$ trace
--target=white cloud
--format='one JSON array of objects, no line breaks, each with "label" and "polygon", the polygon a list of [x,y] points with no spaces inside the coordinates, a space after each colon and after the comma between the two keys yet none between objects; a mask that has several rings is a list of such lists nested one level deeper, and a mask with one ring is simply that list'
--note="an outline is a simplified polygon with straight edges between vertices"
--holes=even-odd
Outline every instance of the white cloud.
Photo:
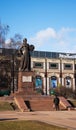
[{"label": "white cloud", "polygon": [[11,40],[12,39],[7,39],[5,42],[6,45],[10,44]]},{"label": "white cloud", "polygon": [[11,39],[7,39],[5,42],[5,47],[8,48],[11,46]]},{"label": "white cloud", "polygon": [[41,45],[42,44],[43,44],[49,40],[51,38],[55,38],[56,37],[56,33],[54,29],[52,28],[47,28],[47,29],[39,31],[40,32],[37,32],[35,36],[31,38],[30,37],[30,41],[33,43],[36,43],[36,46],[40,47]]},{"label": "white cloud", "polygon": [[56,52],[54,51],[67,52],[65,51],[70,52],[75,52],[76,48],[76,28],[63,28],[65,27],[61,28],[61,29],[56,31],[54,28],[47,28],[44,30],[40,30],[42,31],[37,32],[35,36],[30,38],[30,43],[34,44],[36,49],[36,50],[47,51],[52,51]]},{"label": "white cloud", "polygon": [[55,38],[56,37],[56,33],[54,29],[52,28],[48,28],[44,30],[42,30],[36,34],[37,38],[43,38],[45,39],[48,38],[46,39],[51,38]]}]

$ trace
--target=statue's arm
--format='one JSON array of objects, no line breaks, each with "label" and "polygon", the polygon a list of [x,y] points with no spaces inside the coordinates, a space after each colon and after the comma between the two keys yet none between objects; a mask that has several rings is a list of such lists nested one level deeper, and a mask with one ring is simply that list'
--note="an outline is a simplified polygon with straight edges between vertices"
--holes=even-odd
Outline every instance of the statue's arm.
[{"label": "statue's arm", "polygon": [[23,46],[21,46],[20,51],[19,49],[21,56],[23,54],[22,51]]}]

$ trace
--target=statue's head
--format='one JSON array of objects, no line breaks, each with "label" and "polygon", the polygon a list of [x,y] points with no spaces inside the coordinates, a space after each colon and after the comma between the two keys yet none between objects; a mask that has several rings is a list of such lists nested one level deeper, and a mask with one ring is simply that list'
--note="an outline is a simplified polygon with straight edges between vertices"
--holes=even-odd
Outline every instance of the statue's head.
[{"label": "statue's head", "polygon": [[23,43],[27,43],[27,39],[25,37],[23,40]]}]

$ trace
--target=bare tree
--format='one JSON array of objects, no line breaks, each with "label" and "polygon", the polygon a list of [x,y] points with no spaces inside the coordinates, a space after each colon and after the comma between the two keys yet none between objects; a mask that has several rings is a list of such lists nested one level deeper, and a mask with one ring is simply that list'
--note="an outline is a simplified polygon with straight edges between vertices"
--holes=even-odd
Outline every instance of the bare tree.
[{"label": "bare tree", "polygon": [[0,21],[0,48],[9,48],[18,49],[20,46],[22,41],[22,37],[20,33],[19,35],[18,33],[14,35],[15,36],[11,38],[7,40],[6,41],[6,37],[9,31],[9,26],[7,25],[3,25]]},{"label": "bare tree", "polygon": [[15,34],[13,38],[8,39],[6,42],[6,48],[10,48],[17,49],[20,47],[22,40],[22,36],[19,34]]},{"label": "bare tree", "polygon": [[13,41],[13,47],[17,49],[18,48],[20,47],[22,40],[22,36],[19,34],[15,34],[13,39],[14,43]]},{"label": "bare tree", "polygon": [[5,25],[1,24],[1,21],[0,24],[0,47],[4,48],[5,46],[5,42],[6,36],[9,30],[9,26],[7,25]]}]

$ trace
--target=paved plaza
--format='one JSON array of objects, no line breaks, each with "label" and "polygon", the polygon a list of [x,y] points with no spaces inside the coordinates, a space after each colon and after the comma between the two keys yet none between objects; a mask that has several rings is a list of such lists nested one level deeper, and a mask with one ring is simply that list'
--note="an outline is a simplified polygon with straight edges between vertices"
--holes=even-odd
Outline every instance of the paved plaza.
[{"label": "paved plaza", "polygon": [[76,130],[76,111],[41,111],[29,112],[25,112],[11,111],[13,112],[7,111],[9,112],[0,112],[0,121],[5,120],[3,121],[10,120],[35,120],[43,122],[50,124],[51,124],[64,127],[68,128],[68,130]]}]

